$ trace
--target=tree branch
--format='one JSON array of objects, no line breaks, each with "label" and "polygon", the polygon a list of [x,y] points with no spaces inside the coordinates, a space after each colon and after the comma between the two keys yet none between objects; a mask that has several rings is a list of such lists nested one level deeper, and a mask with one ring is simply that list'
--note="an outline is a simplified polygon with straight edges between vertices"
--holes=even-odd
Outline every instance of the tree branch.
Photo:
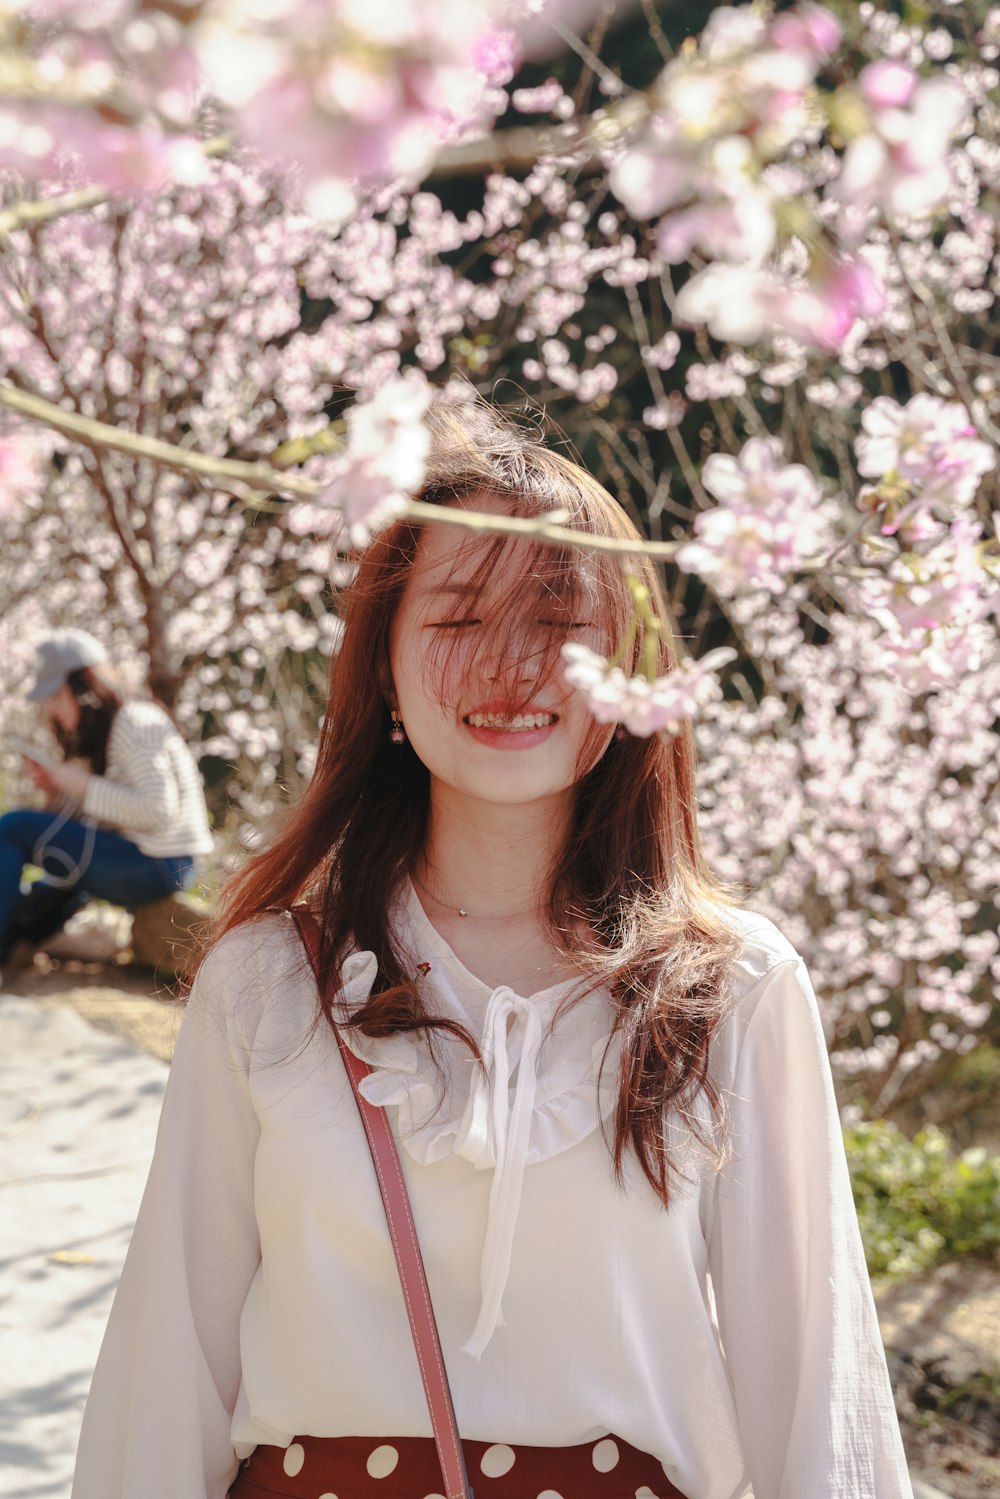
[{"label": "tree branch", "polygon": [[[93,186],[61,194],[46,200],[23,201],[0,211],[0,236],[10,234],[16,230],[48,222],[75,212],[92,209],[110,200],[116,195],[115,190],[102,186]],[[232,147],[232,138],[227,135],[220,135],[205,142],[202,147],[204,155],[209,158],[226,154]]]},{"label": "tree branch", "polygon": [[[314,499],[325,487],[318,481],[280,471],[264,463],[212,457],[153,438],[126,431],[68,410],[0,381],[0,405],[61,432],[95,451],[114,451],[209,479],[220,489],[236,483],[252,491]],[[553,545],[569,545],[585,551],[668,560],[674,558],[685,541],[653,542],[640,537],[633,541],[584,533],[561,524],[561,512],[553,512],[553,520],[497,515],[432,504],[414,499],[408,501],[402,517],[416,522],[443,525],[478,533],[524,536]],[[827,572],[827,558],[806,559],[795,569],[798,574]],[[845,577],[866,578],[879,569],[871,567],[840,567],[836,572]],[[248,497],[248,502],[272,511],[279,507]]]}]

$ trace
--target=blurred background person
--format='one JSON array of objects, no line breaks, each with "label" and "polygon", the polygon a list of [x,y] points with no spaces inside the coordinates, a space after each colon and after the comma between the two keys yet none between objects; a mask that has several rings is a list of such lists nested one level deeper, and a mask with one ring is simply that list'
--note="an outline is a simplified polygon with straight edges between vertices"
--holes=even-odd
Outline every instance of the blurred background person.
[{"label": "blurred background person", "polygon": [[[213,843],[199,768],[166,709],[155,701],[126,694],[102,644],[85,630],[63,629],[45,636],[37,646],[36,680],[26,696],[39,704],[41,718],[64,754],[61,763],[39,748],[39,760],[23,753],[31,780],[46,794],[48,809],[19,808],[0,816],[0,964],[9,959],[17,941],[39,944],[55,933],[89,898],[98,897],[131,909],[195,884],[201,857],[212,852]],[[42,878],[23,885],[26,865],[42,869]]]}]

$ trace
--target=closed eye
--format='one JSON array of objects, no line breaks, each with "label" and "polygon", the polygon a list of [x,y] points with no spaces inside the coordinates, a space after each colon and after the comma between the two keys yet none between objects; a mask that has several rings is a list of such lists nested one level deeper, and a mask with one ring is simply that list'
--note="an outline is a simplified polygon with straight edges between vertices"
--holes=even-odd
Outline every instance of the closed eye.
[{"label": "closed eye", "polygon": [[[446,629],[460,629],[481,624],[481,620],[477,618],[465,619],[428,622],[427,628]],[[590,622],[586,621],[568,621],[549,619],[540,619],[537,624],[550,628],[575,629],[589,628]]]}]

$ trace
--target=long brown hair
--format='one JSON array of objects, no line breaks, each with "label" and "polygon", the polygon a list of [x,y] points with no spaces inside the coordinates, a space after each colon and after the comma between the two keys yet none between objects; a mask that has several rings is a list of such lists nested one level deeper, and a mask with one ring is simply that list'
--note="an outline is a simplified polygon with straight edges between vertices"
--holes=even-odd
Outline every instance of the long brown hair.
[{"label": "long brown hair", "polygon": [[57,723],[52,724],[52,731],[67,758],[81,758],[88,762],[94,775],[103,775],[107,767],[108,742],[115,717],[124,700],[113,670],[107,667],[80,667],[68,674],[66,684],[76,701],[79,714],[77,725],[69,731]]},{"label": "long brown hair", "polygon": [[[77,703],[79,715],[75,728],[67,730],[57,723],[51,724],[52,732],[66,757],[86,760],[95,775],[104,775],[106,771],[109,740],[116,715],[126,700],[116,671],[110,664],[78,668],[67,674],[66,683]],[[154,703],[176,724],[173,714],[158,698],[142,698]]]},{"label": "long brown hair", "polygon": [[[709,1071],[709,1043],[728,1006],[732,966],[743,942],[721,907],[735,905],[744,893],[714,876],[706,865],[697,828],[694,739],[687,725],[676,737],[617,737],[582,770],[566,843],[551,872],[547,917],[552,939],[566,951],[569,933],[582,917],[594,937],[585,958],[593,983],[609,986],[621,1048],[619,1088],[609,1141],[619,1181],[629,1145],[654,1191],[668,1205],[678,1163],[668,1147],[667,1114],[678,1113],[719,1165],[725,1154],[725,1107]],[[456,1035],[479,1056],[475,1041],[458,1023],[430,1013],[393,938],[389,912],[424,844],[429,804],[429,774],[409,745],[390,744],[387,702],[390,633],[420,538],[421,527],[404,521],[387,528],[363,553],[343,598],[344,638],[330,671],[328,702],[312,781],[261,850],[225,885],[206,946],[243,922],[307,897],[322,919],[322,972],[335,975],[352,948],[373,950],[380,970],[368,1002],[353,1014],[336,1013],[336,983],[321,1001],[317,1021],[356,1025],[370,1037],[412,1030]],[[485,493],[510,514],[533,519],[558,509],[561,522],[583,533],[636,541],[638,534],[618,503],[585,471],[485,405],[438,405],[429,414],[434,450],[421,499],[448,507]],[[543,596],[574,613],[582,600],[597,601],[615,642],[625,640],[633,602],[617,556],[492,535],[468,540],[484,578],[509,546],[518,546],[518,582],[489,631],[503,630]],[[664,624],[658,643],[658,674],[677,668],[678,656],[655,571],[647,558],[635,555],[629,569],[648,589]],[[557,669],[561,637],[554,634],[542,669]],[[714,1117],[706,1127],[700,1101],[707,1100]]]}]

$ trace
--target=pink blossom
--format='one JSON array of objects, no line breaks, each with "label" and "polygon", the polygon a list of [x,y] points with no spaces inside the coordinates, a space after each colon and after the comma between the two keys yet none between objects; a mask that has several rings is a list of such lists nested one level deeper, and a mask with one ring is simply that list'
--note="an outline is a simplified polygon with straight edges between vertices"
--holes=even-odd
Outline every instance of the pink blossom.
[{"label": "pink blossom", "polygon": [[519,60],[519,45],[515,33],[509,30],[501,30],[493,28],[485,32],[476,42],[472,51],[472,60],[475,67],[491,85],[504,85],[513,77]]},{"label": "pink blossom", "polygon": [[737,457],[712,454],[704,464],[702,477],[705,488],[721,502],[715,509],[701,512],[695,519],[695,538],[680,548],[675,559],[680,569],[698,573],[722,595],[730,596],[750,588],[765,588],[776,594],[784,590],[789,575],[832,540],[831,520],[815,478],[802,464],[782,465],[780,445],[774,439],[750,439]]},{"label": "pink blossom", "polygon": [[858,87],[864,99],[876,109],[906,107],[911,102],[920,78],[913,70],[898,62],[888,59],[879,59],[864,67],[858,76]]},{"label": "pink blossom", "polygon": [[790,508],[810,508],[820,501],[820,490],[814,475],[802,464],[782,465],[780,444],[775,439],[753,438],[744,445],[738,456],[711,454],[703,466],[702,479],[707,490],[722,503],[734,509],[750,509],[774,513],[784,513]]},{"label": "pink blossom", "polygon": [[920,631],[962,627],[978,622],[995,609],[1000,587],[983,568],[981,525],[974,517],[961,517],[953,522],[946,536],[933,548],[922,554],[908,554],[892,565],[888,579],[876,580],[872,592],[883,596],[877,611],[894,630],[905,635]]},{"label": "pink blossom", "polygon": [[833,352],[841,347],[859,319],[872,322],[886,310],[887,300],[884,288],[871,268],[865,262],[843,258],[836,260],[824,260],[803,285],[790,288],[783,302],[774,308],[775,322],[786,332],[800,342]]},{"label": "pink blossom", "polygon": [[8,435],[0,438],[0,516],[12,516],[27,497],[38,490],[41,483],[38,443],[21,435],[17,436]]},{"label": "pink blossom", "polygon": [[767,20],[755,7],[742,5],[738,7],[718,6],[712,9],[699,40],[699,51],[704,58],[711,62],[727,61],[759,47],[767,37]]},{"label": "pink blossom", "polygon": [[861,262],[846,260],[822,262],[814,278],[791,285],[775,272],[761,266],[715,262],[689,277],[676,298],[675,311],[679,322],[704,325],[718,339],[748,345],[780,331],[806,344],[825,349],[838,349],[860,318],[878,317],[885,304],[883,291],[873,272]]},{"label": "pink blossom", "polygon": [[819,61],[826,61],[834,55],[842,40],[842,29],[836,16],[824,6],[814,3],[804,3],[775,17],[770,34],[771,43],[780,49],[804,52]]},{"label": "pink blossom", "polygon": [[[859,472],[865,477],[899,479],[909,486],[902,510],[892,515],[883,530],[890,534],[905,519],[921,508],[946,518],[973,500],[982,475],[996,468],[996,457],[993,447],[980,439],[964,405],[927,394],[919,394],[902,407],[890,397],[877,397],[862,414],[862,432],[855,444]],[[878,487],[868,492],[868,504],[880,493]]]},{"label": "pink blossom", "polygon": [[668,215],[661,219],[657,233],[657,245],[665,260],[675,265],[689,259],[693,248],[712,258],[734,262],[758,261],[769,253],[775,243],[776,227],[773,204],[769,195],[740,181],[727,190],[727,194]]},{"label": "pink blossom", "polygon": [[885,633],[879,644],[890,667],[910,692],[931,691],[980,666],[995,647],[995,626],[988,622],[1000,612],[1000,585],[985,566],[981,523],[973,516],[956,518],[943,538],[928,551],[903,553],[891,563],[885,576],[865,579],[859,593],[871,617],[879,622]]},{"label": "pink blossom", "polygon": [[170,181],[192,185],[205,181],[208,174],[208,164],[198,141],[192,137],[167,134],[155,120],[132,126],[107,123],[98,116],[83,114],[73,115],[71,126],[67,115],[66,136],[89,178],[118,191],[157,191]]},{"label": "pink blossom", "polygon": [[[962,89],[949,78],[937,77],[919,80],[905,106],[884,106],[872,108],[870,129],[848,143],[839,177],[830,188],[830,195],[847,203],[876,205],[892,218],[927,214],[946,196],[952,182],[948,159],[952,135],[968,108]],[[890,86],[883,74],[883,88]]]},{"label": "pink blossom", "polygon": [[423,480],[431,437],[423,421],[433,390],[420,372],[411,371],[387,381],[370,399],[358,403],[347,413],[348,443],[332,481],[317,498],[317,504],[341,511],[347,523],[352,545],[365,546],[373,533],[405,512],[406,505]]},{"label": "pink blossom", "polygon": [[642,350],[642,358],[648,361],[661,371],[668,371],[675,363],[680,350],[680,337],[675,331],[669,330],[656,344]]},{"label": "pink blossom", "polygon": [[747,344],[757,342],[771,326],[771,313],[784,295],[784,288],[777,275],[757,267],[716,263],[705,267],[688,278],[676,297],[675,314],[680,323],[705,324],[713,335],[721,340]]},{"label": "pink blossom", "polygon": [[686,721],[697,718],[702,708],[723,694],[714,672],[737,657],[737,651],[725,646],[709,652],[697,662],[687,659],[677,668],[651,681],[642,676],[628,677],[603,657],[582,645],[570,643],[562,647],[566,679],[585,695],[589,710],[599,723],[619,722],[636,737],[648,737],[658,731],[673,735],[681,732]]}]

